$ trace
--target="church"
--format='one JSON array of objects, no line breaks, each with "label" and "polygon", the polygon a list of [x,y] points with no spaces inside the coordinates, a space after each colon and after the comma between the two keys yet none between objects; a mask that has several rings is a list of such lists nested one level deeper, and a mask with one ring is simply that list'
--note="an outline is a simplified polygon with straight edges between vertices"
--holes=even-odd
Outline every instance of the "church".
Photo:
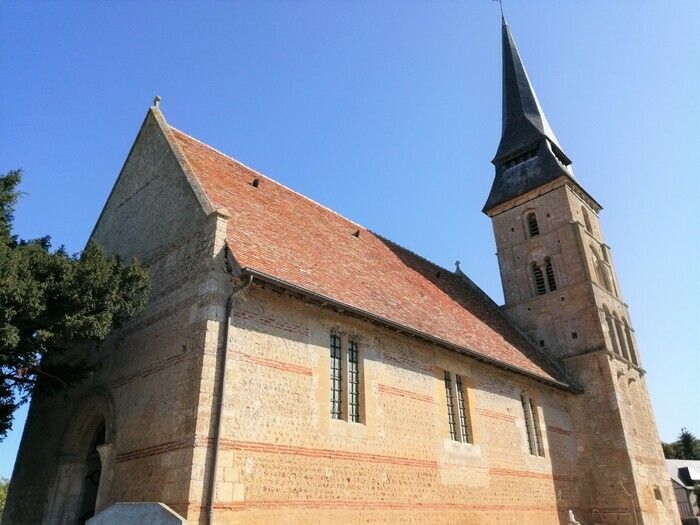
[{"label": "church", "polygon": [[90,237],[112,253],[148,266],[153,286],[148,307],[96,348],[84,350],[99,368],[85,382],[58,395],[33,396],[5,508],[4,524],[81,524],[116,502],[160,502],[190,524],[349,523],[571,524],[670,525],[680,521],[662,451],[628,308],[620,294],[611,248],[605,242],[599,216],[602,207],[586,189],[545,117],[505,19],[502,26],[503,128],[493,164],[496,176],[482,211],[492,220],[505,302],[499,306],[459,269],[446,270],[176,129],[167,122],[156,100],[148,112]]}]

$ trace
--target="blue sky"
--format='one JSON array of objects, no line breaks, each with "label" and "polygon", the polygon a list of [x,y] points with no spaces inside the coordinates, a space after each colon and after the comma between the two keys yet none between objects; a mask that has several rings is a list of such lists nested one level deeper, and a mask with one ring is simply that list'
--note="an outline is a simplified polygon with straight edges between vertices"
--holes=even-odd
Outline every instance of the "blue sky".
[{"label": "blue sky", "polygon": [[[23,198],[17,210],[16,231],[25,238],[49,233],[73,252],[82,249],[155,93],[163,96],[162,110],[170,123],[373,230],[451,269],[458,258],[464,270],[499,302],[502,295],[490,221],[480,212],[492,181],[494,156],[500,133],[500,22],[497,5],[487,0],[421,2],[85,2],[0,2],[0,171],[24,167]],[[504,8],[544,110],[583,185],[604,207],[602,223],[634,325],[662,438],[672,440],[684,425],[700,436],[700,394],[697,386],[699,301],[698,234],[700,83],[699,1],[649,2],[596,0],[581,2],[509,0]],[[10,475],[26,411],[19,412],[13,432],[0,446],[0,476]]]}]

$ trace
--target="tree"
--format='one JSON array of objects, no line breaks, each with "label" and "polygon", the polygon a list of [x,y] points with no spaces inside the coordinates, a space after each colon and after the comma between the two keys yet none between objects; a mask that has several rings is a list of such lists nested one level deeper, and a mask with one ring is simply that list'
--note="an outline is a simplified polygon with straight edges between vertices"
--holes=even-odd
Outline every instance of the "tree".
[{"label": "tree", "polygon": [[697,438],[685,428],[682,428],[677,440],[672,443],[662,443],[665,459],[672,459],[700,460],[700,439]]},{"label": "tree", "polygon": [[12,233],[14,207],[20,194],[17,189],[21,181],[21,169],[0,176],[0,441],[11,427],[14,412],[38,388],[47,392],[68,387],[80,381],[92,368],[85,350],[105,339],[108,334],[144,307],[148,298],[149,282],[147,271],[135,262],[126,264],[116,257],[109,257],[99,245],[91,242],[81,254],[69,255],[62,246],[52,251],[49,237],[31,240],[22,240]]},{"label": "tree", "polygon": [[1,519],[4,510],[9,484],[9,479],[0,476],[0,517]]},{"label": "tree", "polygon": [[676,445],[679,455],[679,459],[700,460],[700,441],[690,432],[686,428],[682,428]]},{"label": "tree", "polygon": [[673,443],[668,443],[662,442],[662,447],[665,459],[678,459],[675,447]]}]

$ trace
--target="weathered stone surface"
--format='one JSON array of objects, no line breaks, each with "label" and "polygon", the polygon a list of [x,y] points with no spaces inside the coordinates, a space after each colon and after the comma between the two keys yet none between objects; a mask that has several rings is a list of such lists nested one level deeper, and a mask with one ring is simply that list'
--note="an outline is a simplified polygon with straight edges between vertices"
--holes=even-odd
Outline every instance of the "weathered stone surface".
[{"label": "weathered stone surface", "polygon": [[[73,523],[79,513],[85,476],[84,460],[94,431],[102,421],[107,425],[107,443],[114,445],[113,463],[102,472],[101,489],[111,477],[111,488],[98,495],[98,510],[116,501],[164,501],[180,513],[186,512],[190,489],[192,442],[195,431],[204,347],[211,319],[220,320],[228,281],[224,268],[219,215],[206,216],[192,190],[154,114],[149,113],[92,235],[111,253],[136,258],[148,266],[152,285],[151,298],[144,312],[114,333],[97,349],[79,349],[98,364],[98,370],[81,385],[53,396],[37,394],[32,401],[13,475],[3,523]],[[157,453],[168,451],[165,462]]]},{"label": "weathered stone surface", "polygon": [[[548,353],[563,364],[570,376],[585,390],[584,395],[570,397],[569,411],[576,433],[578,460],[577,473],[588,482],[581,486],[577,515],[586,521],[615,519],[614,523],[677,523],[678,515],[660,444],[627,306],[620,295],[609,247],[605,244],[598,216],[585,195],[563,177],[546,188],[539,188],[501,206],[492,217],[507,313],[520,326]],[[546,259],[551,260],[556,288],[541,295],[537,293],[533,264],[545,271]],[[537,218],[538,234],[530,235],[527,218],[533,212]]]},{"label": "weathered stone surface", "polygon": [[[271,286],[256,283],[234,301],[228,340],[224,341],[225,306],[233,285],[222,256],[227,229],[236,227],[225,213],[207,213],[168,142],[167,129],[150,113],[93,235],[113,253],[137,257],[149,265],[154,285],[148,308],[88,355],[101,365],[88,381],[63,395],[34,397],[13,477],[3,523],[75,523],[85,502],[86,459],[96,427],[105,423],[105,439],[96,449],[103,463],[95,506],[98,511],[117,501],[160,501],[194,524],[208,522],[210,478],[215,477],[212,523],[389,523],[566,524],[570,508],[583,523],[666,525],[678,521],[642,370],[613,348],[613,338],[605,323],[605,310],[629,322],[628,310],[621,300],[596,214],[589,212],[590,228],[582,217],[581,197],[563,183],[521,197],[493,217],[508,314],[586,390],[582,394],[557,388],[515,372],[487,364]],[[330,417],[330,334],[341,337],[344,370],[350,340],[358,344],[360,422],[348,422],[348,376],[342,380],[342,419]],[[444,371],[461,377],[471,441],[466,444],[450,438]],[[527,265],[552,259],[557,290],[541,296],[535,295]],[[217,472],[212,473],[213,440],[225,346],[228,367]],[[593,267],[591,245],[605,255],[614,290],[601,286]],[[522,395],[532,398],[534,431],[543,453],[531,454]],[[528,238],[522,218],[531,209],[540,217],[540,236]]]}]

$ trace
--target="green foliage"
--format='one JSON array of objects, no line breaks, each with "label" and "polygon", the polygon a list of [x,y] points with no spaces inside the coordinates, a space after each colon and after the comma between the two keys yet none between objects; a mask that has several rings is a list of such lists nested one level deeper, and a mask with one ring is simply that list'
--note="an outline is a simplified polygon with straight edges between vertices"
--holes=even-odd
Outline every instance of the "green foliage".
[{"label": "green foliage", "polygon": [[6,501],[9,484],[9,479],[2,477],[0,480],[0,519],[3,513]]},{"label": "green foliage", "polygon": [[678,459],[676,456],[676,450],[674,444],[662,442],[662,447],[665,459]]},{"label": "green foliage", "polygon": [[662,443],[665,459],[671,459],[700,460],[700,439],[697,438],[690,432],[686,428],[682,428],[677,441],[670,443]]},{"label": "green foliage", "polygon": [[12,235],[12,220],[22,173],[18,169],[0,177],[0,440],[11,427],[13,413],[17,407],[28,399],[37,384],[48,391],[67,387],[81,380],[92,369],[87,359],[67,352],[76,347],[102,341],[110,332],[144,307],[148,297],[149,283],[147,271],[135,263],[125,264],[117,257],[108,257],[99,245],[91,242],[79,255],[68,255],[63,247],[52,251],[49,237],[26,241]]}]

